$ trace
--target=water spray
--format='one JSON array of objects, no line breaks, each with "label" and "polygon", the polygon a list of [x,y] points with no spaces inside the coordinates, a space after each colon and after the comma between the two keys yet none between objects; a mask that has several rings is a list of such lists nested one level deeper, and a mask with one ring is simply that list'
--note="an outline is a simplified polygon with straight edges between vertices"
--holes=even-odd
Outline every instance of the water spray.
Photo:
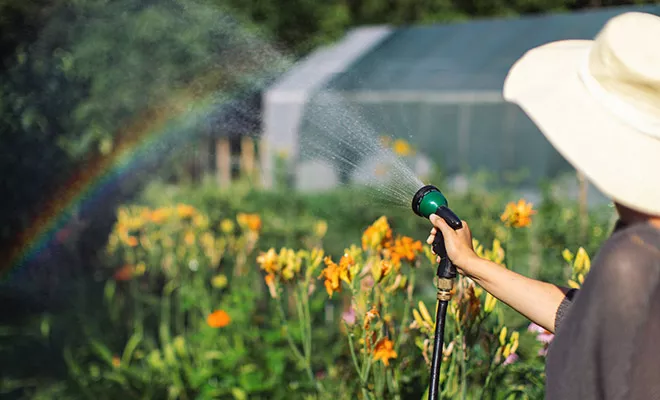
[{"label": "water spray", "polygon": [[[437,288],[437,305],[434,341],[428,400],[437,400],[439,396],[439,385],[444,335],[445,320],[448,303],[451,298],[451,292],[456,274],[455,267],[447,256],[444,239],[441,233],[438,229],[432,245],[433,252],[441,258],[437,270],[438,283]],[[418,216],[429,218],[433,213],[444,219],[447,224],[455,230],[463,227],[460,218],[449,209],[447,199],[435,186],[427,185],[417,191],[412,200],[412,209]]]}]

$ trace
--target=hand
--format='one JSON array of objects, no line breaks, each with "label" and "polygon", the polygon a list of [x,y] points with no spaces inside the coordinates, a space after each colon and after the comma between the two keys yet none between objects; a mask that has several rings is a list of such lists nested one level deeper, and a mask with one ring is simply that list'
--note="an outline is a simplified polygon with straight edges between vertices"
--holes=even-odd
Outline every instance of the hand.
[{"label": "hand", "polygon": [[[431,233],[427,240],[427,244],[432,244],[439,229],[443,236],[448,257],[456,267],[459,273],[470,276],[469,266],[472,259],[479,258],[474,251],[472,243],[472,236],[468,224],[462,220],[463,227],[457,230],[452,229],[442,218],[432,213],[430,220],[435,227],[431,231]],[[438,257],[438,262],[440,261],[440,257]]]}]

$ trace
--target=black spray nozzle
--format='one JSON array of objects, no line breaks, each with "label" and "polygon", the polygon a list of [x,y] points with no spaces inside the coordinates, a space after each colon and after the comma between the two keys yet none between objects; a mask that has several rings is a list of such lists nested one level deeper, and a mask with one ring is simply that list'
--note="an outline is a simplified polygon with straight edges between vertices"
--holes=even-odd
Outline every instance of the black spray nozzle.
[{"label": "black spray nozzle", "polygon": [[[426,185],[417,191],[412,200],[412,209],[417,215],[428,218],[433,214],[435,214],[442,218],[450,227],[456,230],[462,228],[462,223],[459,217],[452,211],[448,207],[448,202],[442,193],[434,185]],[[456,277],[456,270],[447,256],[444,239],[441,233],[437,232],[432,247],[435,254],[441,257],[437,272],[438,277],[452,279]]]},{"label": "black spray nozzle", "polygon": [[448,202],[442,193],[434,185],[426,185],[418,190],[413,197],[412,202],[412,210],[418,215],[429,219],[432,214],[435,214],[443,218],[449,226],[456,230],[462,227],[462,224],[460,218],[448,208]]}]

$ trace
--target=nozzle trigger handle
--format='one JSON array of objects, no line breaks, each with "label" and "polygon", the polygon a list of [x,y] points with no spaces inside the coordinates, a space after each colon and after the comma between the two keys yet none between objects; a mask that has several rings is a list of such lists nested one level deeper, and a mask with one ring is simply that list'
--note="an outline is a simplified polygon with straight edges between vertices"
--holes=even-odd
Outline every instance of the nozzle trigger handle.
[{"label": "nozzle trigger handle", "polygon": [[[446,250],[443,236],[439,230],[438,230],[432,245],[433,250],[435,254],[441,257],[441,260],[438,266],[437,275],[438,277],[443,278],[452,279],[456,277],[456,270],[450,259],[448,258]],[[437,208],[435,214],[444,219],[447,224],[455,230],[462,228],[462,223],[459,217],[448,208],[445,205]]]}]

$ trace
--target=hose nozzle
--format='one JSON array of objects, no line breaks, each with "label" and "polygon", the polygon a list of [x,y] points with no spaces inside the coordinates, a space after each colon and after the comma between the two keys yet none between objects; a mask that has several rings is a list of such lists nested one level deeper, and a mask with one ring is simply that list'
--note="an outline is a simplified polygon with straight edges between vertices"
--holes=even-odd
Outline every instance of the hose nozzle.
[{"label": "hose nozzle", "polygon": [[[462,228],[462,223],[460,219],[454,212],[449,209],[447,200],[443,194],[433,185],[426,185],[418,190],[413,197],[412,204],[412,208],[415,213],[422,217],[429,218],[433,213],[444,219],[447,224],[455,230]],[[435,237],[432,247],[435,254],[440,256],[441,260],[438,267],[437,275],[441,278],[453,279],[456,275],[455,268],[447,256],[443,236],[438,232]]]}]

